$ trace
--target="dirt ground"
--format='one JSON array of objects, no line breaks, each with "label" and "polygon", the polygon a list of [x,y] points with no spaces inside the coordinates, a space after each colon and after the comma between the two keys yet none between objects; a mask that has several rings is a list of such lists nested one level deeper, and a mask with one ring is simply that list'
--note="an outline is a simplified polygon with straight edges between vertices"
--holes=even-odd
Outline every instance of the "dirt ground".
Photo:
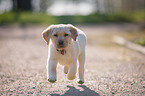
[{"label": "dirt ground", "polygon": [[84,31],[87,35],[88,40],[86,48],[85,79],[85,84],[81,85],[76,84],[77,78],[72,81],[67,80],[66,76],[63,72],[61,65],[58,65],[57,72],[57,82],[53,84],[49,83],[46,78],[46,71],[47,49],[47,45],[43,40],[41,36],[41,32],[47,27],[45,26],[1,26],[0,29],[0,95],[4,96],[13,95],[24,95],[44,96],[48,95],[53,96],[98,96],[107,95],[111,96],[113,95],[118,96],[122,95],[123,96],[141,96],[145,95],[145,55],[135,51],[113,43],[112,38],[113,35],[128,34],[141,34],[137,31],[140,29],[139,25],[126,24],[118,25],[113,24],[109,25],[81,25],[76,26]]}]

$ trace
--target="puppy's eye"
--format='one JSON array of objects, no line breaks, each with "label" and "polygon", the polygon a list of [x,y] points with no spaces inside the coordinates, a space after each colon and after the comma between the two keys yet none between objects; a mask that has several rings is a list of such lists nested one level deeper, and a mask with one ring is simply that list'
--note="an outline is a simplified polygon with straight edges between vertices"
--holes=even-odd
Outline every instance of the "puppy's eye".
[{"label": "puppy's eye", "polygon": [[58,35],[56,34],[53,35],[56,37],[58,37]]},{"label": "puppy's eye", "polygon": [[64,34],[65,37],[69,35],[68,34]]}]

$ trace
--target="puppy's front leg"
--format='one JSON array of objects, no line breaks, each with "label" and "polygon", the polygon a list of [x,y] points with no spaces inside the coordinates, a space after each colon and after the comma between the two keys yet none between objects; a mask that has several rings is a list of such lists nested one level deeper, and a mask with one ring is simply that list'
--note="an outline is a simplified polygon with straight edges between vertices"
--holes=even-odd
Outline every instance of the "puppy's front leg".
[{"label": "puppy's front leg", "polygon": [[78,83],[81,84],[85,83],[84,82],[84,70],[85,56],[85,52],[82,52],[79,56],[78,60],[79,62],[79,79]]},{"label": "puppy's front leg", "polygon": [[48,59],[47,68],[47,73],[48,81],[52,83],[54,83],[56,81],[57,77],[56,73],[57,61],[50,58]]}]

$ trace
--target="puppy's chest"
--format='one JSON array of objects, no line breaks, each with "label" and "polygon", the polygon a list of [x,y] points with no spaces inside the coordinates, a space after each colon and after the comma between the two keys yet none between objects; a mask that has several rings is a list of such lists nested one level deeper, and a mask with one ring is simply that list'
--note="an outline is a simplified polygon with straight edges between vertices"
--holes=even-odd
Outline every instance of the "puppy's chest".
[{"label": "puppy's chest", "polygon": [[70,51],[66,50],[64,51],[67,51],[63,54],[60,53],[62,52],[57,52],[57,56],[58,62],[62,65],[68,65],[72,63],[75,59],[77,55],[76,56],[76,52],[73,51],[75,50],[68,50]]}]

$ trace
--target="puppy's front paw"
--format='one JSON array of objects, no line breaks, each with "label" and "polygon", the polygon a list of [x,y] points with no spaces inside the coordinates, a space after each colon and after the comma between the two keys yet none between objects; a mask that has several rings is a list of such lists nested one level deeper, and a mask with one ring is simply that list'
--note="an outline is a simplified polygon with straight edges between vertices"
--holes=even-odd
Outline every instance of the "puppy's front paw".
[{"label": "puppy's front paw", "polygon": [[56,78],[55,80],[48,79],[49,82],[51,83],[55,83],[56,82]]},{"label": "puppy's front paw", "polygon": [[75,75],[67,74],[67,78],[70,80],[74,80],[76,76]]},{"label": "puppy's front paw", "polygon": [[81,80],[80,81],[79,79],[78,84],[83,84],[85,82]]},{"label": "puppy's front paw", "polygon": [[56,81],[56,76],[49,76],[49,78],[47,80],[51,83],[55,83]]}]

